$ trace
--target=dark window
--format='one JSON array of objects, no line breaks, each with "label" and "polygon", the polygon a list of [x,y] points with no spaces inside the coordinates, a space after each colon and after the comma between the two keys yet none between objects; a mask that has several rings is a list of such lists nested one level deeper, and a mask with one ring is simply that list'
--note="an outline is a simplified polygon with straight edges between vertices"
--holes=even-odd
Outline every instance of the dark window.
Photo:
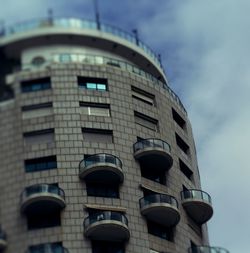
[{"label": "dark window", "polygon": [[119,198],[119,187],[118,185],[104,184],[92,182],[88,182],[87,184],[86,182],[87,191],[87,195],[90,196],[100,197],[113,198]]},{"label": "dark window", "polygon": [[172,115],[175,122],[183,129],[185,129],[186,123],[186,122],[172,107]]},{"label": "dark window", "polygon": [[157,193],[151,190],[147,189],[144,188],[143,191],[143,195],[144,197],[149,196],[154,194],[158,194]]},{"label": "dark window", "polygon": [[187,143],[186,145],[186,143],[176,132],[175,134],[176,138],[176,142],[178,146],[184,153],[188,155],[189,153],[189,147]]},{"label": "dark window", "polygon": [[155,103],[155,97],[154,95],[149,93],[134,86],[131,86],[132,93],[132,97],[136,99],[141,101],[150,105],[154,105]]},{"label": "dark window", "polygon": [[82,131],[84,140],[86,141],[93,142],[109,143],[113,143],[113,131],[111,130],[100,129],[88,128],[83,128]]},{"label": "dark window", "polygon": [[174,239],[174,237],[173,228],[165,227],[157,223],[151,221],[147,221],[148,233],[161,238],[169,241],[173,241]]},{"label": "dark window", "polygon": [[108,90],[107,89],[107,79],[99,78],[80,77],[78,77],[78,78],[78,86],[81,88],[93,90],[104,91]]},{"label": "dark window", "polygon": [[45,170],[56,169],[57,167],[57,163],[56,156],[47,156],[49,157],[44,157],[32,159],[25,160],[25,171],[28,172],[32,172]]},{"label": "dark window", "polygon": [[192,170],[190,170],[188,166],[181,160],[179,158],[179,166],[182,173],[190,180],[192,180],[193,173]]},{"label": "dark window", "polygon": [[92,241],[92,253],[125,253],[125,251],[123,243],[118,242],[114,242],[96,241]]},{"label": "dark window", "polygon": [[51,83],[50,78],[41,78],[39,79],[31,80],[27,81],[23,81],[21,84],[21,91],[24,92],[29,92],[43,90],[50,89],[51,87]]},{"label": "dark window", "polygon": [[24,137],[25,144],[31,145],[33,144],[46,143],[50,143],[54,141],[54,129],[46,129],[42,130],[34,131],[23,133],[23,137]]},{"label": "dark window", "polygon": [[149,166],[145,165],[142,165],[142,163],[140,163],[141,172],[141,176],[153,181],[161,184],[166,185],[166,172],[164,171],[160,171],[156,170],[153,168],[146,168]]},{"label": "dark window", "polygon": [[49,108],[53,106],[52,103],[53,102],[47,102],[49,103],[45,103],[30,105],[24,106],[22,107],[22,111],[27,111],[34,110],[38,109]]},{"label": "dark window", "polygon": [[158,120],[155,119],[141,113],[135,111],[134,114],[135,119],[135,123],[147,128],[152,129],[150,130],[158,131]]},{"label": "dark window", "polygon": [[188,191],[188,188],[183,185],[182,184],[183,191]]},{"label": "dark window", "polygon": [[29,246],[29,253],[49,253],[47,252],[54,253],[65,253],[61,242],[55,242],[53,243],[46,244],[42,244],[31,246]]},{"label": "dark window", "polygon": [[28,132],[23,133],[23,136],[26,137],[31,137],[36,136],[43,135],[51,133],[54,133],[54,129],[43,129],[45,130],[40,130]]}]

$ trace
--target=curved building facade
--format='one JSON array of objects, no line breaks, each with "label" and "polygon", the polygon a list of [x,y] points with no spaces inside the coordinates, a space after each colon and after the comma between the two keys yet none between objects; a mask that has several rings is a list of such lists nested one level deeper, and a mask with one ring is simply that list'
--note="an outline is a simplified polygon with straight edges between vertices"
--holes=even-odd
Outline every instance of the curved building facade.
[{"label": "curved building facade", "polygon": [[0,243],[1,250],[7,253],[22,252],[34,253],[83,252],[135,253],[144,252],[186,253],[215,252],[223,253],[228,252],[221,248],[209,246],[206,222],[212,217],[213,209],[209,194],[201,190],[195,147],[190,123],[185,110],[177,95],[169,88],[164,71],[157,57],[147,46],[132,35],[110,26],[102,25],[98,28],[95,22],[73,19],[45,19],[17,25],[2,31],[0,39],[1,70],[0,135],[0,181],[1,193],[0,220],[1,224]]}]

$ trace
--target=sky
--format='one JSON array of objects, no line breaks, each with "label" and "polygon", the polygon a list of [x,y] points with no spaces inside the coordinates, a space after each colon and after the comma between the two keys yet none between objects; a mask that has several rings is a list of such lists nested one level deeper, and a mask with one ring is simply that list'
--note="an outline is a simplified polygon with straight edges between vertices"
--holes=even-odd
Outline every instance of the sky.
[{"label": "sky", "polygon": [[[161,55],[163,64],[167,74],[170,85],[180,97],[186,108],[192,125],[197,148],[199,165],[203,189],[212,196],[214,211],[214,215],[208,223],[211,245],[225,247],[232,253],[250,253],[250,231],[250,200],[248,187],[250,178],[250,172],[248,163],[250,132],[250,19],[250,0],[185,0],[125,0],[121,1],[113,0],[99,0],[99,5],[101,21],[115,25],[128,31],[136,28],[139,32],[139,37]],[[48,8],[53,8],[55,16],[70,16],[94,19],[94,10],[92,0],[51,0],[0,0],[1,7],[0,12],[0,17],[6,24],[10,24],[29,19],[46,16]]]}]

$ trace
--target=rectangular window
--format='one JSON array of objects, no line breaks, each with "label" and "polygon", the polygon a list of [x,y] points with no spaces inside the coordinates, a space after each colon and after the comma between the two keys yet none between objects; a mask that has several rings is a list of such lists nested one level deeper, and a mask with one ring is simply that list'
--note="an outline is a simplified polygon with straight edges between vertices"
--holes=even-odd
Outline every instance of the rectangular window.
[{"label": "rectangular window", "polygon": [[190,180],[192,180],[193,177],[193,173],[191,169],[180,159],[179,160],[179,166],[182,173]]},{"label": "rectangular window", "polygon": [[98,182],[99,183],[86,183],[87,191],[87,195],[90,196],[98,197],[115,198],[119,198],[119,186],[117,185],[108,185],[102,184]]},{"label": "rectangular window", "polygon": [[147,221],[148,233],[161,238],[166,240],[174,242],[173,241],[174,239],[173,228],[171,228],[165,227],[157,223],[151,221]]},{"label": "rectangular window", "polygon": [[28,172],[33,172],[46,170],[55,169],[57,168],[57,161],[56,156],[47,156],[49,157],[44,157],[32,159],[25,160],[25,171]]},{"label": "rectangular window", "polygon": [[51,89],[51,81],[49,77],[45,78],[42,78],[26,81],[21,82],[21,90],[23,93],[28,92],[44,90]]},{"label": "rectangular window", "polygon": [[54,243],[42,244],[37,245],[29,246],[29,248],[28,252],[31,253],[45,253],[49,252],[54,253],[63,253],[63,247],[61,242],[52,242]]},{"label": "rectangular window", "polygon": [[125,253],[124,244],[120,242],[114,242],[96,241],[92,240],[92,253]]},{"label": "rectangular window", "polygon": [[154,95],[149,93],[134,86],[131,86],[132,93],[132,97],[136,99],[141,101],[150,105],[155,105],[155,97]]},{"label": "rectangular window", "polygon": [[186,125],[186,121],[172,108],[172,116],[175,122],[183,129],[185,129]]},{"label": "rectangular window", "polygon": [[27,119],[32,118],[45,116],[52,115],[53,113],[53,106],[52,102],[47,102],[49,103],[44,103],[31,105],[25,106],[22,107],[22,117],[23,119]]},{"label": "rectangular window", "polygon": [[177,133],[175,133],[176,141],[178,147],[187,155],[189,155],[189,149],[190,149],[188,145]]},{"label": "rectangular window", "polygon": [[166,185],[166,173],[163,171],[157,171],[153,168],[148,168],[150,167],[145,164],[140,164],[141,172],[141,176],[148,179],[163,185]]},{"label": "rectangular window", "polygon": [[93,142],[110,143],[113,143],[113,131],[111,130],[96,129],[92,128],[83,128],[82,131],[83,135],[83,139],[86,141]]},{"label": "rectangular window", "polygon": [[78,86],[81,88],[93,90],[104,91],[108,90],[107,89],[107,79],[99,78],[82,77],[78,77]]},{"label": "rectangular window", "polygon": [[109,117],[110,115],[110,105],[108,104],[95,103],[83,102],[79,102],[81,109],[81,113],[86,115],[103,116]]},{"label": "rectangular window", "polygon": [[54,129],[43,129],[45,130],[41,130],[29,132],[23,133],[24,140],[26,145],[29,145],[43,143],[47,143],[54,142]]},{"label": "rectangular window", "polygon": [[141,113],[135,111],[134,114],[135,119],[135,123],[144,127],[145,127],[154,131],[158,131],[158,120],[155,119]]}]

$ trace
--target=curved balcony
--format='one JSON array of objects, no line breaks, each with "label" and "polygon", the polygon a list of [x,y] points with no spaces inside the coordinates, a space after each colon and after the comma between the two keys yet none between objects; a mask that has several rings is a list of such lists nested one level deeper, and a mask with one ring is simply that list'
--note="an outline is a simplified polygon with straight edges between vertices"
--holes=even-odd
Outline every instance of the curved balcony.
[{"label": "curved balcony", "polygon": [[182,204],[185,209],[190,217],[195,221],[200,224],[202,224],[206,222],[212,217],[213,213],[212,203],[211,198],[209,194],[203,191],[194,189],[195,190],[191,189],[191,190],[182,191],[181,194]]},{"label": "curved balcony", "polygon": [[36,252],[43,253],[69,253],[68,249],[64,248],[60,243],[45,243],[47,244],[43,244],[32,246],[30,246],[26,253],[38,253]]},{"label": "curved balcony", "polygon": [[165,226],[170,227],[177,225],[180,219],[180,214],[178,208],[178,203],[176,199],[172,196],[163,194],[153,194],[148,196],[147,196],[140,199],[139,203],[140,203],[141,214],[146,216],[146,218],[153,221],[157,223],[159,223]]},{"label": "curved balcony", "polygon": [[84,224],[85,236],[91,239],[97,240],[114,241],[125,241],[129,239],[130,235],[128,227],[128,221],[126,217],[122,214],[118,212],[108,211],[102,211],[104,212],[99,212],[91,215],[84,220]]},{"label": "curved balcony", "polygon": [[219,247],[202,246],[193,246],[188,249],[188,253],[229,253],[229,251],[223,248]]},{"label": "curved balcony", "polygon": [[172,167],[173,161],[171,154],[170,155],[171,149],[170,145],[166,142],[162,140],[158,139],[145,139],[139,141],[135,143],[133,147],[134,151],[134,156],[138,161],[144,165],[144,167],[150,168],[156,170],[167,170]]},{"label": "curved balcony", "polygon": [[121,160],[117,157],[113,155],[107,154],[95,154],[81,161],[79,165],[79,176],[81,179],[85,179],[87,181],[97,182],[108,183],[115,183],[119,182],[119,183],[123,182],[124,178],[123,172],[122,169],[122,164]]},{"label": "curved balcony", "polygon": [[57,210],[59,210],[65,207],[65,194],[63,190],[57,186],[53,185],[45,184],[36,184],[38,185],[33,185],[25,188],[21,195],[21,211],[28,214],[28,213],[51,212]]},{"label": "curved balcony", "polygon": [[7,236],[5,232],[1,229],[0,230],[0,250],[4,250],[6,248],[7,244]]}]

